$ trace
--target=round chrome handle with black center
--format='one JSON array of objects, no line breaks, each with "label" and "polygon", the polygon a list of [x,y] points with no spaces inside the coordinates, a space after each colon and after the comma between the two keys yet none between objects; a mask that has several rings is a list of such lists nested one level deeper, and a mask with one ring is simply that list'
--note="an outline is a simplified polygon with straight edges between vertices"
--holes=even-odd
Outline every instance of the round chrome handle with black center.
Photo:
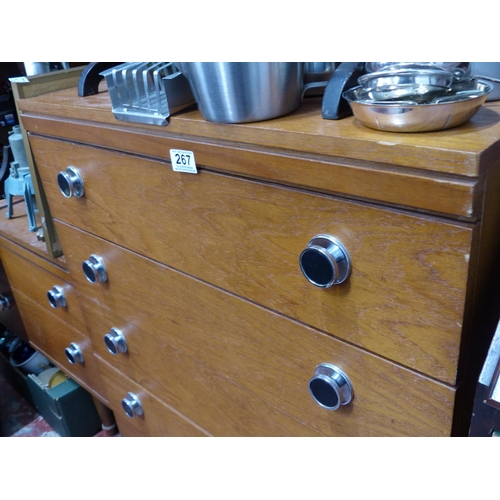
[{"label": "round chrome handle with black center", "polygon": [[92,254],[87,261],[82,262],[82,267],[84,274],[88,281],[92,283],[105,282],[107,281],[107,272],[103,260],[99,256]]},{"label": "round chrome handle with black center", "polygon": [[67,306],[67,304],[63,289],[59,286],[55,286],[47,292],[47,296],[49,303],[51,307],[56,308],[62,307],[63,308]]},{"label": "round chrome handle with black center", "polygon": [[122,407],[128,417],[133,418],[137,416],[142,416],[144,412],[142,405],[140,401],[136,395],[130,392],[126,396],[122,401]]},{"label": "round chrome handle with black center", "polygon": [[60,190],[64,197],[68,198],[75,197],[84,197],[84,182],[77,169],[70,166],[65,169],[67,170],[58,173],[57,178],[57,182]]},{"label": "round chrome handle with black center", "polygon": [[83,363],[84,359],[83,358],[83,354],[80,348],[76,343],[72,342],[65,350],[65,353],[67,358],[70,363],[74,365],[78,363]]},{"label": "round chrome handle with black center", "polygon": [[302,251],[299,259],[300,269],[309,282],[318,287],[325,288],[342,283],[348,278],[351,268],[351,262],[349,254],[343,244],[336,238],[329,235],[322,234],[316,236],[309,241],[307,248]]},{"label": "round chrome handle with black center", "polygon": [[11,309],[14,302],[13,298],[14,297],[1,294],[0,295],[0,311],[4,311],[9,310]]},{"label": "round chrome handle with black center", "polygon": [[315,402],[322,407],[329,410],[337,410],[340,406],[344,406],[350,403],[354,396],[353,386],[345,373],[335,365],[327,363],[323,363],[317,366],[313,376],[309,381],[309,391]]},{"label": "round chrome handle with black center", "polygon": [[128,348],[127,345],[126,340],[121,331],[113,327],[112,327],[108,333],[104,335],[104,342],[107,348],[111,354],[116,355],[120,353],[126,353]]}]

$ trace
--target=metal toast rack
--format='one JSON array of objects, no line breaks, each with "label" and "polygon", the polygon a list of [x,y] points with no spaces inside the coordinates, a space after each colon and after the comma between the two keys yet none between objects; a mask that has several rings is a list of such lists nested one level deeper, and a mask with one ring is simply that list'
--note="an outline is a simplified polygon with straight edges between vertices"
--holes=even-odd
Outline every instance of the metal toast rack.
[{"label": "metal toast rack", "polygon": [[123,121],[157,125],[168,125],[168,117],[172,114],[181,110],[195,103],[189,83],[185,77],[177,69],[172,62],[128,62],[108,69],[100,73],[105,79],[112,104],[112,112],[116,118]]}]

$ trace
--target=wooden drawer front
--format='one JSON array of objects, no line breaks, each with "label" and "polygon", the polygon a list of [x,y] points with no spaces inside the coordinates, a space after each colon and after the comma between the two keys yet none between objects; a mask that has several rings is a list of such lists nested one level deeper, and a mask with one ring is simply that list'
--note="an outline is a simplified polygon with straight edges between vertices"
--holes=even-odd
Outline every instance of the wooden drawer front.
[{"label": "wooden drawer front", "polygon": [[[201,356],[196,345],[185,351],[182,344],[171,340],[169,334],[165,333],[162,322],[153,330],[145,331],[107,309],[82,296],[82,305],[88,319],[94,349],[97,354],[125,374],[135,380],[148,390],[176,408],[213,434],[220,436],[322,436],[323,434],[276,407],[276,406],[238,384],[232,377],[233,369],[220,374],[217,359],[210,353]],[[112,355],[107,349],[103,341],[103,334],[108,332],[113,327],[120,329],[128,341],[128,352]]]},{"label": "wooden drawer front", "polygon": [[[33,137],[37,163],[53,215],[57,218],[242,296],[379,354],[449,383],[455,382],[465,299],[472,232],[471,228],[412,216],[296,191],[201,171],[199,175],[172,173],[170,165],[65,142]],[[323,232],[338,237],[350,252],[353,268],[349,282],[326,290],[315,287],[304,278],[299,268],[299,255],[312,237]],[[64,199],[56,183],[56,175],[68,165],[78,168],[85,182],[85,197]],[[71,250],[68,241],[61,241],[66,257]]]},{"label": "wooden drawer front", "polygon": [[[21,292],[46,310],[80,331],[85,331],[82,313],[78,302],[78,298],[73,286],[68,282],[9,250],[2,248],[1,253],[2,258],[11,286]],[[55,308],[51,306],[46,293],[55,286],[57,286],[64,294],[66,301],[66,306]],[[70,279],[70,275],[66,272],[67,278]]]},{"label": "wooden drawer front", "polygon": [[[16,301],[23,318],[30,341],[33,345],[90,392],[105,400],[102,394],[100,378],[93,356],[93,351],[90,339],[41,307],[21,292],[14,290]],[[72,343],[77,344],[83,354],[84,363],[71,364],[65,354],[65,350]]]},{"label": "wooden drawer front", "polygon": [[[172,173],[168,165],[37,137],[38,163],[47,195],[55,217],[194,276],[379,354],[449,383],[455,383],[471,248],[472,228],[411,216],[325,197],[205,172],[195,175]],[[324,290],[311,285],[300,272],[299,256],[312,237],[322,233],[338,236],[350,253],[353,269],[348,282]],[[72,158],[85,180],[86,197],[64,199],[55,183],[56,175]],[[74,244],[59,234],[66,258]]]},{"label": "wooden drawer front", "polygon": [[[71,255],[67,262],[78,261],[91,248],[107,262],[109,281],[92,285],[84,277],[77,265],[75,269],[75,284],[89,300],[82,302],[95,350],[129,376],[215,435],[227,426],[216,427],[221,407],[229,419],[234,407],[237,416],[243,407],[249,420],[257,414],[257,431],[261,434],[318,432],[325,435],[445,435],[450,432],[455,390],[305,326],[102,240],[65,225],[57,224],[66,242],[68,233],[81,255]],[[329,412],[316,405],[308,393],[307,385],[317,365],[323,362],[338,364],[352,379],[357,396],[355,402],[343,411]],[[112,356],[103,349],[102,336],[112,327],[123,330],[128,339],[130,354]],[[256,434],[253,421],[245,434]],[[286,416],[297,419],[294,430]],[[110,316],[106,309],[116,311]]]},{"label": "wooden drawer front", "polygon": [[[109,406],[120,421],[126,420],[125,425],[119,427],[121,434],[125,436],[194,436],[199,437],[211,435],[204,430],[188,420],[184,416],[155,397],[127,377],[123,375],[97,356],[95,356],[95,361],[98,365],[102,376]],[[143,408],[143,416],[120,418],[125,414],[120,401],[130,392],[135,395],[139,400]]]}]

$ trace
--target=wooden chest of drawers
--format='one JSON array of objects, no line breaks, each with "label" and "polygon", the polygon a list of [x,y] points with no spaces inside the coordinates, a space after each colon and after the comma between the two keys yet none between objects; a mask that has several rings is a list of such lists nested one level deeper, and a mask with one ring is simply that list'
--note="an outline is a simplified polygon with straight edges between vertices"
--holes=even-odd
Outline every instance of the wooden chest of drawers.
[{"label": "wooden chest of drawers", "polygon": [[[428,134],[385,134],[365,129],[352,118],[335,122],[321,120],[319,99],[308,99],[295,114],[267,122],[235,126],[208,123],[194,110],[172,117],[168,128],[118,122],[112,116],[107,93],[79,99],[74,88],[21,101],[22,117],[68,268],[70,292],[78,300],[79,312],[71,317],[70,328],[85,330],[104,395],[121,423],[123,435],[306,436],[441,436],[466,434],[476,379],[497,319],[499,239],[495,230],[500,214],[496,193],[500,181],[498,105],[491,104],[460,129]],[[350,264],[347,280],[327,288],[314,286],[302,253],[319,234],[336,238],[346,250]],[[198,167],[197,175],[172,171],[169,149],[192,150]],[[83,183],[84,196],[63,197],[61,189],[67,167],[72,167]],[[345,258],[313,247],[313,252],[340,274]]]}]

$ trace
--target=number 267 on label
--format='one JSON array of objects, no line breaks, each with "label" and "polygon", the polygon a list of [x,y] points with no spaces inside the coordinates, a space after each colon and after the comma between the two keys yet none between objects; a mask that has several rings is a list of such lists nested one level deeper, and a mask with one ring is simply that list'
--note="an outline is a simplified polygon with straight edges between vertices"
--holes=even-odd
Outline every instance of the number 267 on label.
[{"label": "number 267 on label", "polygon": [[197,169],[193,152],[184,150],[171,149],[170,152],[171,161],[172,165],[172,169],[177,172],[193,173],[195,174],[197,173]]}]

